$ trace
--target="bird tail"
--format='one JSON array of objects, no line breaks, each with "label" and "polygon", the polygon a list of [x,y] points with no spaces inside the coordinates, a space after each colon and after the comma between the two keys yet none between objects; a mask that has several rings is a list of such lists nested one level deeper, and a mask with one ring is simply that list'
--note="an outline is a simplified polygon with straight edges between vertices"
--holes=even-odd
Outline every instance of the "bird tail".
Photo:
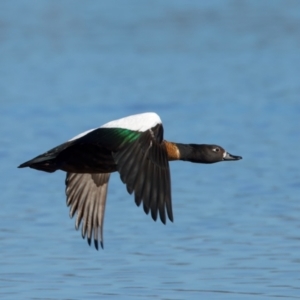
[{"label": "bird tail", "polygon": [[34,169],[43,171],[51,173],[56,171],[58,168],[56,160],[55,161],[56,156],[49,155],[49,153],[45,153],[45,154],[40,155],[26,162],[25,162],[18,166],[18,168],[22,168],[29,167]]}]

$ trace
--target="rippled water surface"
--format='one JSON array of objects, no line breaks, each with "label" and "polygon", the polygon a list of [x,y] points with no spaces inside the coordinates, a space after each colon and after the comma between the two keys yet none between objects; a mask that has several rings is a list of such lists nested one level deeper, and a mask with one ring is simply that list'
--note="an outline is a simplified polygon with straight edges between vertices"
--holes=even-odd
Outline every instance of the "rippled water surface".
[{"label": "rippled water surface", "polygon": [[[300,1],[139,1],[1,1],[0,6],[0,165],[1,208],[0,213],[0,297],[4,299],[287,299],[300,299],[300,160],[299,156],[300,136]],[[29,169],[16,169],[19,164],[69,139],[79,133],[117,118],[145,111],[156,111],[163,119],[166,139],[185,143],[216,143],[226,148],[230,153],[243,156],[243,161],[203,165],[171,161],[174,222],[165,226],[144,214],[142,207],[138,208],[115,173],[110,183],[104,230],[104,250],[97,251],[86,243],[74,229],[74,220],[70,220],[65,202],[63,172],[48,174]]]}]

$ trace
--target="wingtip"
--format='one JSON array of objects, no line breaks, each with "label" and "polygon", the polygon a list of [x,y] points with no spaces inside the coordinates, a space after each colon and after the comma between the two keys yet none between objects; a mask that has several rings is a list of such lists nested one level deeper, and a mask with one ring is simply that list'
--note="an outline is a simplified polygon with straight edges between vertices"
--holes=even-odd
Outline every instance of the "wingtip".
[{"label": "wingtip", "polygon": [[98,241],[98,239],[94,239],[94,245],[96,250],[98,251],[99,249],[99,245],[100,243],[100,247],[103,249],[104,249],[104,245],[102,240]]},{"label": "wingtip", "polygon": [[99,249],[98,245],[98,241],[96,240],[94,240],[94,245],[96,250],[98,251]]},{"label": "wingtip", "polygon": [[91,246],[91,238],[87,238],[87,243],[88,241],[89,246]]},{"label": "wingtip", "polygon": [[168,219],[172,222],[174,222],[174,219],[172,210],[167,210]]}]

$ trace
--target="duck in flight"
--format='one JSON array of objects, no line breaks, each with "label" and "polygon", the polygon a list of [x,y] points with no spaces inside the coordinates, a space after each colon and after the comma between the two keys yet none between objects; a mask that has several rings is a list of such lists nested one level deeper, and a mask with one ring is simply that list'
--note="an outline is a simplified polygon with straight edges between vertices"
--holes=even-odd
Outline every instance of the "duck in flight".
[{"label": "duck in flight", "polygon": [[109,122],[98,128],[81,133],[68,141],[20,165],[19,168],[27,167],[51,173],[59,170],[66,171],[66,190],[67,204],[70,208],[70,218],[77,212],[75,227],[78,231],[81,223],[82,238],[86,238],[90,246],[93,238],[97,251],[99,242],[103,249],[103,225],[107,192],[110,174],[115,171],[119,172],[121,180],[126,186],[129,194],[134,194],[135,202],[139,207],[142,202],[146,215],[150,212],[153,220],[157,220],[158,214],[162,223],[166,224],[166,214],[173,223],[169,161],[178,160],[209,164],[224,161],[240,160],[242,157],[230,154],[221,147],[216,145],[200,144],[184,144],[171,142],[164,140],[162,121],[156,113],[144,113],[130,116]]}]

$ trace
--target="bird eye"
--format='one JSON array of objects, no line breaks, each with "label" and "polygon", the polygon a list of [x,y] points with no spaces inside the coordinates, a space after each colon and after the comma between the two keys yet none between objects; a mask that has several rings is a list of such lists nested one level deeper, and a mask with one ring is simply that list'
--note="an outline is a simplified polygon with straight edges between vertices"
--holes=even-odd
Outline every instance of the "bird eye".
[{"label": "bird eye", "polygon": [[219,152],[220,150],[220,148],[213,148],[212,150],[215,152]]}]

